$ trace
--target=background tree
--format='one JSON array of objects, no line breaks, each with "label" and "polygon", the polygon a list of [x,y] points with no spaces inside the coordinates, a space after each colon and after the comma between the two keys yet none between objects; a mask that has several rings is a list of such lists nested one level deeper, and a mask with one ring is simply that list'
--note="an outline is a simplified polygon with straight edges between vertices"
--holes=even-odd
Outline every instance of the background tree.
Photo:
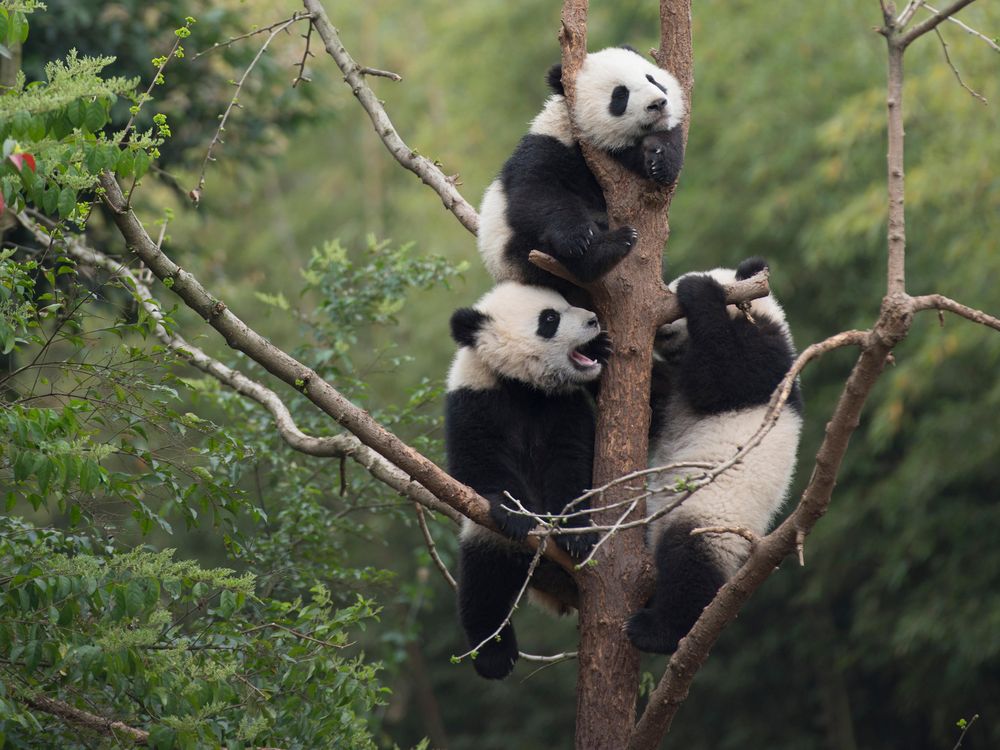
[{"label": "background tree", "polygon": [[[721,639],[738,653],[714,659],[700,677],[693,699],[747,708],[742,720],[705,726],[693,705],[673,728],[692,746],[800,745],[824,734],[836,747],[906,736],[912,746],[941,746],[956,734],[953,721],[982,708],[962,701],[996,694],[996,654],[988,646],[994,601],[981,591],[996,575],[975,508],[988,498],[995,444],[986,411],[972,406],[964,384],[979,374],[985,404],[993,390],[988,367],[975,367],[964,377],[937,383],[936,368],[957,367],[963,353],[978,364],[997,346],[972,326],[949,325],[942,336],[930,320],[920,338],[911,337],[875,396],[876,413],[841,480],[837,510],[808,545],[809,568],[785,573],[759,593],[738,627],[759,612],[760,626]],[[883,189],[879,114],[882,60],[867,29],[879,19],[861,2],[846,8],[789,8],[783,15],[742,7],[740,33],[727,20],[732,8],[698,8],[694,28],[700,66],[687,164],[674,211],[668,273],[732,262],[761,251],[771,259],[777,289],[802,344],[853,325],[870,325],[864,307],[881,295],[871,262],[878,257]],[[336,320],[301,357],[361,404],[399,406],[399,384],[439,375],[447,353],[440,326],[453,302],[434,296],[408,304],[394,333],[344,326],[373,312],[392,313],[401,298],[390,288],[361,297],[367,306],[352,314],[344,294],[353,284],[336,286],[347,260],[365,277],[398,264],[358,243],[365,229],[380,227],[465,259],[472,249],[464,229],[444,213],[425,217],[427,202],[434,198],[414,188],[411,175],[392,169],[364,127],[355,131],[365,148],[339,137],[323,169],[310,171],[323,130],[324,116],[295,133],[277,159],[251,162],[224,147],[222,162],[211,165],[198,219],[191,221],[178,211],[165,245],[197,278],[212,279],[212,292],[243,314],[245,290],[267,286],[270,318],[253,315],[253,326],[269,333],[271,340],[302,340],[283,307],[308,325],[318,299],[322,316]],[[342,549],[340,560],[372,560],[402,568],[415,586],[400,588],[405,637],[417,621],[431,636],[423,639],[425,677],[410,668],[384,718],[405,723],[413,714],[402,700],[408,691],[425,702],[429,694],[444,713],[450,746],[501,744],[536,729],[561,745],[572,728],[567,667],[558,665],[532,678],[515,693],[506,685],[483,688],[483,696],[511,706],[510,712],[474,710],[468,675],[444,662],[456,653],[450,593],[436,588],[443,622],[427,611],[426,552],[413,559],[398,550],[422,541],[415,527],[384,550],[370,543],[353,544],[340,524],[358,515],[341,511],[374,501],[354,491],[359,471],[347,472],[350,489],[338,496],[328,490],[338,487],[341,462],[280,455],[269,420],[203,379],[193,380],[196,411],[264,442],[254,466],[259,483],[243,475],[251,504],[269,507],[269,524],[250,536],[274,540],[277,558],[268,581],[283,581],[282,570],[302,571],[302,583],[332,574],[330,562],[309,567],[319,550]],[[523,123],[537,110],[543,90],[540,77],[554,56],[554,45],[539,38],[537,51],[516,62],[486,56],[492,44],[504,46],[489,9],[387,7],[376,19],[369,10],[339,20],[352,52],[367,62],[403,72],[402,85],[378,80],[379,92],[411,145],[462,167],[467,185],[461,189],[471,200],[523,132]],[[942,270],[939,256],[920,253],[911,264],[910,288],[939,289],[975,306],[987,306],[995,190],[983,153],[997,125],[989,110],[956,87],[934,39],[925,38],[907,56],[910,234],[962,261]],[[655,8],[595,9],[591,25],[592,48],[627,39],[641,45],[655,28]],[[347,252],[331,245],[309,264],[309,291],[299,302],[290,264],[274,264],[274,249],[317,244],[336,215]],[[990,81],[978,66],[987,43],[956,26],[942,29],[964,78],[991,98]],[[830,397],[844,380],[840,360],[805,373],[814,449]],[[759,689],[760,669],[734,667],[759,658],[760,664],[790,663],[802,684],[783,699],[797,701],[774,723],[774,696]],[[380,350],[388,340],[400,351],[423,354],[386,376],[372,373],[386,355],[347,365],[344,351]],[[540,28],[556,28],[555,9],[512,11],[511,34],[536,39]],[[982,435],[980,451],[947,460],[934,438],[954,432]],[[397,520],[364,516],[349,532],[379,539],[404,532]],[[282,58],[293,76],[303,42],[277,37],[264,59]],[[175,170],[188,190],[197,184],[210,123],[195,154]],[[179,200],[147,178],[132,197],[153,207]],[[298,425],[323,435],[324,420],[287,398]],[[345,101],[333,69],[332,80],[323,87],[322,65],[309,72],[327,101]],[[996,27],[986,8],[974,7],[961,16],[978,29]],[[267,106],[236,110],[226,133],[242,118],[269,121]],[[474,38],[480,40],[468,66],[445,65]],[[489,136],[479,124],[483,110],[520,114],[491,120]],[[573,641],[569,622],[550,650],[565,651]],[[983,741],[993,729],[979,722],[964,742]],[[946,557],[962,561],[963,578],[935,563]],[[308,543],[296,555],[296,530],[308,518]],[[943,669],[956,675],[943,700],[937,676]],[[340,124],[361,120],[354,109],[334,107]],[[428,427],[389,422],[408,439]],[[885,614],[889,600],[912,616],[895,621]],[[196,330],[196,319],[175,313],[182,332]],[[243,43],[253,57],[267,33]],[[462,716],[450,714],[459,707],[477,719],[467,730]],[[429,726],[413,727],[397,737],[431,734]],[[436,533],[441,553],[448,560],[448,534]],[[377,39],[392,39],[394,47],[378,55]],[[387,596],[383,583],[354,578]],[[566,695],[564,711],[553,707],[552,695]],[[336,196],[335,206],[302,196]],[[422,661],[401,647],[394,658]],[[469,272],[477,284],[484,283],[475,262]],[[793,614],[775,628],[775,611]],[[952,385],[951,402],[934,397]],[[343,452],[343,445],[320,444],[318,449]],[[923,501],[927,514],[914,514],[912,504]],[[238,221],[252,208],[258,222]],[[259,27],[279,20],[264,12]],[[828,291],[831,278],[838,279],[838,294]],[[763,40],[797,39],[796,46]],[[931,12],[919,8],[914,26]],[[538,102],[523,95],[536,86]],[[843,39],[857,40],[847,55]],[[850,553],[836,554],[849,538]]]}]

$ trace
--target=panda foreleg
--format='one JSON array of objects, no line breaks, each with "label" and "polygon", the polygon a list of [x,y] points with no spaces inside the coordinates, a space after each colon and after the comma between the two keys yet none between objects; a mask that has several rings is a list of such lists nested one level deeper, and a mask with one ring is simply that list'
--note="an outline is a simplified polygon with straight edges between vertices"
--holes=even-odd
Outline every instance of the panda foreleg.
[{"label": "panda foreleg", "polygon": [[524,583],[530,564],[530,556],[514,549],[508,549],[501,540],[490,541],[483,537],[490,532],[481,529],[472,539],[463,539],[460,549],[460,571],[458,593],[460,620],[470,648],[479,648],[473,662],[478,675],[488,679],[502,679],[509,675],[518,657],[518,644],[512,624],[508,622],[499,628],[510,613],[517,595]]},{"label": "panda foreleg", "polygon": [[674,524],[662,534],[655,548],[657,579],[653,596],[645,608],[639,610],[630,617],[625,627],[629,639],[638,650],[651,653],[670,654],[676,650],[679,640],[686,635],[726,580],[726,576],[711,554],[708,540],[703,536],[689,536],[696,523]]}]

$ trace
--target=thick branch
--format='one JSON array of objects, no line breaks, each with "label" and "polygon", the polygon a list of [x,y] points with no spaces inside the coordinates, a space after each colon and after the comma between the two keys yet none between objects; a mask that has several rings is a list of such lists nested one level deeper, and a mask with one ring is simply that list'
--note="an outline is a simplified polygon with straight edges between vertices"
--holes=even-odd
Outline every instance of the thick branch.
[{"label": "thick branch", "polygon": [[[102,199],[111,211],[114,221],[129,247],[157,277],[223,336],[230,347],[245,354],[278,378],[297,389],[361,441],[422,485],[437,498],[477,523],[491,529],[496,529],[489,514],[489,503],[470,488],[454,479],[428,459],[374,421],[369,414],[352,403],[315,372],[266,340],[231,312],[223,302],[212,297],[194,276],[180,268],[157,247],[127,204],[115,179],[104,172],[99,180],[104,191]],[[557,545],[549,545],[546,555],[568,570],[572,570],[573,562]],[[529,540],[534,547],[538,540]]]},{"label": "thick branch", "polygon": [[912,298],[913,311],[916,312],[928,309],[934,309],[948,311],[994,329],[1000,331],[1000,319],[973,308],[968,307],[939,294],[932,294]]},{"label": "thick branch", "polygon": [[463,225],[475,235],[478,230],[479,218],[477,212],[464,198],[455,187],[456,178],[448,176],[431,161],[406,145],[400,137],[380,101],[365,81],[364,74],[365,69],[352,58],[343,45],[336,29],[331,23],[320,0],[303,0],[304,6],[312,15],[312,22],[323,41],[326,50],[342,71],[346,82],[371,119],[376,132],[391,153],[402,166],[416,174],[427,185],[437,192],[446,208],[454,214]]},{"label": "thick branch", "polygon": [[888,252],[887,287],[888,293],[905,293],[905,222],[904,199],[904,138],[902,105],[903,81],[903,59],[904,47],[894,43],[890,35],[888,43],[888,79],[887,83],[888,139],[887,163],[888,169]]},{"label": "thick branch", "polygon": [[[746,562],[703,612],[689,634],[680,642],[629,741],[629,750],[644,750],[657,747],[678,709],[685,699],[694,676],[703,664],[722,631],[737,615],[743,605],[788,555],[797,552],[802,539],[809,533],[828,508],[838,472],[866,400],[883,369],[888,355],[907,333],[912,322],[910,299],[902,294],[884,299],[882,313],[846,383],[827,427],[824,439],[816,456],[813,473],[797,507],[779,527],[760,541]],[[839,335],[854,338],[858,331]]]},{"label": "thick branch", "polygon": [[916,39],[929,32],[958,11],[974,2],[976,0],[957,0],[939,12],[935,11],[934,15],[918,24],[899,36],[898,41],[902,48],[906,47]]},{"label": "thick branch", "polygon": [[[415,501],[460,523],[461,515],[456,510],[442,502],[398,468],[350,435],[326,437],[309,436],[299,429],[281,398],[272,390],[213,358],[164,326],[161,306],[149,289],[127,266],[73,238],[68,238],[61,244],[68,256],[82,264],[103,269],[112,275],[126,280],[129,290],[155,322],[155,333],[162,343],[193,366],[244,396],[264,406],[272,415],[281,438],[294,450],[317,457],[348,457],[360,464],[375,478]],[[41,242],[47,244],[52,240],[37,223],[22,213],[17,219]]]},{"label": "thick branch", "polygon": [[138,745],[148,745],[149,732],[129,726],[119,721],[106,718],[74,707],[66,703],[39,695],[29,698],[25,699],[25,703],[32,708],[55,716],[74,726],[90,730],[105,736],[117,738],[125,737]]}]

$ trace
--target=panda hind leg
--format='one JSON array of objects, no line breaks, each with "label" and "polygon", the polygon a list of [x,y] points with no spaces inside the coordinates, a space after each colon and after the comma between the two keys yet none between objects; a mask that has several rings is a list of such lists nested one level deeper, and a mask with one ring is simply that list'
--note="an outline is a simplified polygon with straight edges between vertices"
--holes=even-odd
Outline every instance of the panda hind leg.
[{"label": "panda hind leg", "polygon": [[644,608],[633,614],[626,623],[625,630],[630,640],[638,650],[651,653],[670,654],[676,650],[679,640],[687,635],[705,607],[710,603],[726,579],[711,554],[706,538],[701,536],[691,537],[689,532],[696,526],[692,524],[678,524],[664,532],[655,549],[657,580],[654,595]]},{"label": "panda hind leg", "polygon": [[520,654],[514,629],[509,621],[500,629],[501,623],[506,619],[523,584],[530,564],[530,556],[508,548],[503,543],[495,544],[481,539],[463,540],[460,550],[460,571],[458,591],[460,620],[470,648],[477,650],[473,663],[477,673],[486,679],[503,679],[510,674]]}]

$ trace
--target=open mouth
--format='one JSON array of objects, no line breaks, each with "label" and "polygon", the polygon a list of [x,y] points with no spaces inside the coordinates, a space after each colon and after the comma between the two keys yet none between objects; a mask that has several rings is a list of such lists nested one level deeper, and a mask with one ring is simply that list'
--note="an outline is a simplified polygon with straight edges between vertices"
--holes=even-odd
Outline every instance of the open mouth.
[{"label": "open mouth", "polygon": [[607,332],[600,332],[588,342],[576,348],[569,353],[569,360],[574,367],[581,371],[589,371],[606,363],[611,351],[611,344]]}]

